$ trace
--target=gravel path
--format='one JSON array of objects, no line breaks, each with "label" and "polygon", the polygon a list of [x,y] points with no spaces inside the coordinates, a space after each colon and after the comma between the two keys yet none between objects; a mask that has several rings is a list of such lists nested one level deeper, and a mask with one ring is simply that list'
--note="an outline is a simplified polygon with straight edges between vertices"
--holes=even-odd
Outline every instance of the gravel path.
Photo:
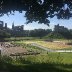
[{"label": "gravel path", "polygon": [[8,55],[12,54],[19,53],[27,52],[27,50],[21,47],[12,47],[8,48],[2,48],[1,54],[4,55]]},{"label": "gravel path", "polygon": [[53,50],[42,46],[35,43],[30,44],[32,45],[42,49],[47,51],[50,52],[72,52],[72,50]]},{"label": "gravel path", "polygon": [[[28,52],[27,49],[20,47],[22,46],[17,46],[13,47],[15,46],[6,47],[4,46],[5,44],[2,46],[0,44],[1,55],[8,55],[9,57],[10,54],[21,53]],[[7,44],[6,43],[6,45],[7,45]]]},{"label": "gravel path", "polygon": [[[4,47],[0,45],[1,54],[4,55],[8,55],[17,53],[21,53],[28,52],[26,49],[19,46],[20,47],[15,46],[17,47],[8,47],[10,48]],[[44,47],[35,43],[30,44],[34,46],[35,46],[49,52],[72,52],[72,50],[55,50],[47,48]]]}]

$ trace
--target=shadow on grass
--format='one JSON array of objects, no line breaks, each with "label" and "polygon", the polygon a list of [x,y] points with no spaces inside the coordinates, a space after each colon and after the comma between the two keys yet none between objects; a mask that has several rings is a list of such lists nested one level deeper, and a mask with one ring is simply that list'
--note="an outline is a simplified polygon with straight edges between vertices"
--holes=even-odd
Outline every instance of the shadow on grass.
[{"label": "shadow on grass", "polygon": [[[7,71],[7,72],[72,72],[72,64],[61,64],[61,62],[56,62],[56,63],[55,62],[48,62],[48,61],[44,62],[41,61],[41,62],[36,62],[34,61],[34,62],[32,61],[34,58],[31,59],[29,60],[28,58],[26,61],[25,59],[21,59],[21,58],[16,60],[16,61],[13,60],[11,58],[5,56],[3,58],[1,58],[1,60],[0,60],[0,72],[2,71]],[[59,60],[59,57],[58,60]],[[57,64],[57,63],[59,63]],[[6,57],[6,58],[5,57]],[[42,60],[42,59],[41,59]],[[61,60],[60,60],[61,61]]]},{"label": "shadow on grass", "polygon": [[72,72],[72,65],[68,65],[58,64],[47,64],[41,63],[43,64],[33,64],[21,65],[17,65],[7,64],[7,68],[8,72]]}]

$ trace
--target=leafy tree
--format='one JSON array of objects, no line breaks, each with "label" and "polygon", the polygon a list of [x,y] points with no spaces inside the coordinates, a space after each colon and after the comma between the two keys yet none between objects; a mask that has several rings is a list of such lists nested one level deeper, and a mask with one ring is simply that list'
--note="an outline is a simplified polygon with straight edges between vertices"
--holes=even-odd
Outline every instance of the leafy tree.
[{"label": "leafy tree", "polygon": [[0,41],[4,41],[6,39],[4,38],[8,38],[12,35],[11,34],[3,30],[0,30]]},{"label": "leafy tree", "polygon": [[50,33],[43,38],[55,39],[64,39],[64,36],[59,33],[57,33],[53,31],[53,32]]},{"label": "leafy tree", "polygon": [[44,0],[44,3],[43,0],[0,0],[0,16],[1,16],[5,14],[9,15],[10,14],[14,14],[14,11],[20,11],[18,12],[22,13],[22,11],[26,11],[25,16],[27,20],[27,24],[28,23],[35,21],[38,21],[38,23],[43,23],[49,25],[50,21],[48,19],[49,17],[52,18],[56,15],[58,19],[68,19],[72,16],[71,12],[72,8],[72,0]]},{"label": "leafy tree", "polygon": [[72,29],[69,30],[69,31],[71,34],[72,36]]},{"label": "leafy tree", "polygon": [[46,29],[34,29],[36,30],[31,30],[29,34],[29,36],[34,37],[40,37],[40,38],[44,36],[45,36],[51,32],[53,31],[49,29],[44,30]]}]

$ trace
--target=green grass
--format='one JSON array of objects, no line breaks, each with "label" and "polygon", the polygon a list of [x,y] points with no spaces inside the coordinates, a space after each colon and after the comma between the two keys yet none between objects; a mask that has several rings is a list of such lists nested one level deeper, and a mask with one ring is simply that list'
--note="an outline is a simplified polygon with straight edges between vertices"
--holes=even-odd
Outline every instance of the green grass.
[{"label": "green grass", "polygon": [[61,64],[72,64],[72,53],[49,53],[47,54],[43,54],[35,56],[27,56],[26,55],[25,60],[35,63],[48,63]]},{"label": "green grass", "polygon": [[12,37],[10,38],[5,38],[5,40],[12,41],[20,41],[23,40],[21,41],[26,40],[32,40],[41,39],[38,37]]},{"label": "green grass", "polygon": [[17,44],[17,45],[21,46],[29,51],[38,52],[42,53],[46,52],[46,51],[35,46],[33,46],[30,44],[23,43],[26,41],[15,41],[17,42],[13,42],[13,44]]},{"label": "green grass", "polygon": [[61,50],[72,50],[72,46],[70,45],[68,45],[66,44],[71,42],[71,40],[57,40],[61,42],[49,42],[42,40],[27,40],[29,41],[25,40],[23,41],[16,41],[17,43],[22,44],[28,44],[35,43],[41,46],[52,49]]},{"label": "green grass", "polygon": [[[4,57],[0,57],[0,71],[4,70],[10,72],[72,72],[72,53],[53,53],[47,52],[49,53],[45,52],[47,53],[42,53],[39,55],[29,56],[19,57],[21,58],[18,57],[17,59],[13,58],[13,59],[9,57],[5,56]],[[23,41],[16,41],[12,43],[17,44],[18,44],[22,46],[24,47],[22,48],[26,48],[28,50],[37,51],[41,51],[41,49],[39,50],[40,49],[36,47],[34,46],[33,46],[23,43],[24,40],[24,42],[27,40],[24,39]],[[34,39],[34,41],[38,41],[38,39]],[[68,40],[62,40],[66,42]]]},{"label": "green grass", "polygon": [[22,58],[18,58],[15,60],[16,59],[11,59],[7,57],[8,58],[4,57],[0,60],[0,70],[5,69],[3,70],[8,70],[10,72],[72,72],[72,53],[47,53],[49,54],[44,54],[33,56],[25,56]]}]

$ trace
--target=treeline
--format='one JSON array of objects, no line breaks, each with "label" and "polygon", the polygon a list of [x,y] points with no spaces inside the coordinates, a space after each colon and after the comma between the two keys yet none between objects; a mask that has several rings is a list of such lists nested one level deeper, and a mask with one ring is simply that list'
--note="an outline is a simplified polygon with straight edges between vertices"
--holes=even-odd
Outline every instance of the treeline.
[{"label": "treeline", "polygon": [[6,38],[11,37],[11,36],[10,32],[8,32],[4,30],[1,30],[0,28],[0,40],[4,38]]},{"label": "treeline", "polygon": [[50,29],[38,29],[30,30],[16,31],[11,31],[10,33],[12,37],[36,37],[45,38],[43,37],[52,38],[61,38],[72,39],[72,29],[66,29],[68,28],[62,30],[61,28],[61,30],[57,29],[59,30],[54,29],[53,31]]},{"label": "treeline", "polygon": [[8,30],[0,30],[0,38],[13,37],[41,37],[45,36],[51,32],[53,31],[50,29],[38,29],[32,30],[28,30],[18,31],[20,30],[16,31],[15,29],[15,31],[11,29],[6,29]]},{"label": "treeline", "polygon": [[50,29],[33,29],[35,30],[30,30],[18,31],[11,31],[11,36],[16,37],[43,37],[50,33],[51,32],[53,31]]},{"label": "treeline", "polygon": [[69,29],[65,30],[60,31],[62,30],[60,30],[56,31],[58,30],[53,30],[52,32],[45,36],[45,38],[49,38],[56,39],[72,39],[72,29],[69,30]]},{"label": "treeline", "polygon": [[0,30],[0,38],[13,37],[34,37],[47,38],[61,38],[72,39],[72,29],[60,30],[55,30],[54,28],[53,32],[51,29],[41,29],[27,30],[19,31],[15,31],[11,29],[6,29],[8,30]]}]

